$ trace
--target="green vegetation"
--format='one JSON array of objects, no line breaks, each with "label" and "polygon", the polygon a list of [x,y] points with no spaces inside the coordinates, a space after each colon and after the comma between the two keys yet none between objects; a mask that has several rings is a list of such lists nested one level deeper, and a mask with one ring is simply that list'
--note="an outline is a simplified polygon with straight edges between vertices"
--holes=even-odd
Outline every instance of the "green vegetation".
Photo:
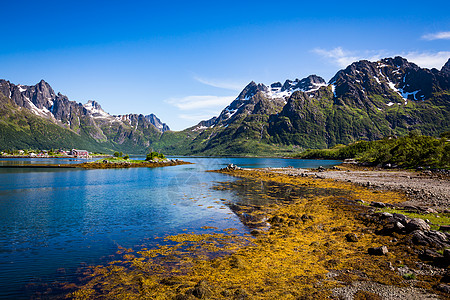
[{"label": "green vegetation", "polygon": [[116,157],[122,157],[123,155],[123,153],[121,152],[114,152],[113,156]]},{"label": "green vegetation", "polygon": [[384,208],[379,210],[379,211],[391,213],[395,213],[402,214],[410,218],[418,218],[429,221],[431,229],[435,230],[439,230],[441,225],[450,225],[450,213],[432,213],[422,214],[418,213],[410,212],[404,210],[388,208]]},{"label": "green vegetation", "polygon": [[[390,137],[375,141],[360,141],[346,146],[342,145],[338,145],[331,149],[315,150],[308,150],[294,157],[301,158],[336,159],[347,159],[351,158],[363,163],[367,163],[371,165],[378,165],[383,166],[389,164],[405,168],[427,167],[436,168],[450,168],[450,142],[446,137],[438,138],[420,135],[417,131],[413,131],[408,135],[400,138]],[[443,134],[445,137],[448,133]]]},{"label": "green vegetation", "polygon": [[95,163],[100,163],[104,161],[106,161],[110,163],[138,163],[147,162],[144,160],[130,160],[128,156],[128,158],[122,157],[111,157],[107,158],[103,158],[99,160],[95,161]]},{"label": "green vegetation", "polygon": [[413,273],[406,273],[408,274],[404,274],[403,277],[404,279],[409,280],[414,280],[416,279],[416,275]]},{"label": "green vegetation", "polygon": [[151,153],[147,154],[145,161],[146,159],[146,161],[163,160],[166,158],[164,154],[156,152],[157,151],[152,151]]}]

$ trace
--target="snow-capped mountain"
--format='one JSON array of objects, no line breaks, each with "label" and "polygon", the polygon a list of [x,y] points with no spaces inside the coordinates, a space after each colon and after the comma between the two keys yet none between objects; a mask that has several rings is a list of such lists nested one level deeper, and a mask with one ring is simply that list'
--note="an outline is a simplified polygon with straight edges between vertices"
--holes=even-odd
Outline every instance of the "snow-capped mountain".
[{"label": "snow-capped mountain", "polygon": [[[210,155],[247,154],[270,153],[279,145],[309,148],[324,148],[339,144],[345,144],[358,140],[372,140],[392,135],[403,135],[416,128],[426,135],[438,135],[442,132],[450,130],[450,60],[439,70],[421,68],[401,57],[395,57],[373,62],[363,60],[353,63],[339,72],[327,83],[320,77],[312,75],[302,79],[286,80],[267,85],[251,81],[229,105],[224,108],[218,116],[180,132],[173,132],[154,115],[133,114],[113,116],[104,111],[96,101],[89,101],[85,104],[76,103],[60,93],[56,94],[44,80],[33,86],[15,85],[0,79],[0,106],[1,114],[0,131],[8,137],[0,136],[0,142],[16,147],[17,143],[26,145],[28,140],[33,140],[40,145],[49,145],[62,134],[93,148],[100,146],[106,149],[141,152],[151,149],[163,151],[167,154],[199,154]],[[47,139],[49,128],[53,128],[53,139]],[[22,138],[25,131],[28,139]]]},{"label": "snow-capped mountain", "polygon": [[[424,134],[435,135],[450,129],[450,60],[439,70],[421,68],[401,57],[383,59],[376,62],[358,61],[341,70],[327,83],[320,77],[312,75],[300,80],[287,80],[282,83],[276,82],[268,86],[252,82],[248,84],[232,103],[223,109],[217,118],[207,126],[198,126],[194,129],[201,132],[190,147],[199,153],[211,154],[229,151],[224,149],[242,149],[242,144],[253,145],[250,141],[265,144],[293,145],[310,148],[319,147],[324,148],[340,143],[346,144],[360,139],[369,140],[377,139],[390,135],[400,135],[417,128]],[[195,141],[201,141],[201,147]],[[253,151],[249,147],[245,151]]]},{"label": "snow-capped mountain", "polygon": [[132,114],[120,116],[113,116],[104,111],[98,102],[90,100],[84,104],[71,101],[65,96],[60,93],[56,94],[49,84],[43,80],[34,86],[18,85],[13,84],[5,80],[0,80],[0,93],[5,96],[20,109],[25,109],[33,114],[46,120],[56,125],[69,130],[79,135],[85,135],[100,143],[125,144],[129,147],[133,146],[134,148],[145,147],[149,147],[152,141],[159,137],[163,132],[169,130],[168,126],[160,121],[154,114],[145,115]]}]

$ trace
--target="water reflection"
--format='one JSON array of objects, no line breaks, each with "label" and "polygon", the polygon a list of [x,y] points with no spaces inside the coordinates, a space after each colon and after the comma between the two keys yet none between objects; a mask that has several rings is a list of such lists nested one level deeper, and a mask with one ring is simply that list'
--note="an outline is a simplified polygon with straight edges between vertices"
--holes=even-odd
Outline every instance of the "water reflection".
[{"label": "water reflection", "polygon": [[[195,165],[185,165],[163,168],[143,168],[92,170],[64,169],[16,169],[0,168],[0,299],[28,299],[34,296],[32,284],[26,291],[25,286],[30,283],[48,283],[56,280],[72,282],[76,280],[78,268],[85,264],[93,265],[106,263],[113,258],[119,246],[130,248],[153,247],[161,241],[153,238],[187,232],[203,233],[203,226],[212,226],[220,230],[227,228],[236,228],[236,233],[244,234],[250,231],[242,222],[243,218],[229,203],[252,207],[263,206],[269,201],[288,201],[301,194],[288,187],[276,186],[270,183],[244,181],[227,175],[203,171],[222,168],[231,162],[244,167],[285,166],[291,165],[302,166],[302,160],[239,158],[184,158]],[[224,182],[230,186],[221,190],[212,188],[218,182]],[[328,166],[324,161],[316,161],[314,166],[308,161],[308,167]],[[328,164],[338,164],[336,160]],[[24,164],[34,163],[25,160]]]},{"label": "water reflection", "polygon": [[221,182],[213,188],[219,190],[228,190],[235,194],[234,201],[228,201],[224,202],[239,218],[246,226],[252,229],[260,229],[267,230],[270,226],[267,222],[267,214],[271,207],[282,204],[288,204],[294,201],[301,201],[302,199],[326,196],[344,196],[349,192],[334,188],[322,188],[279,183],[278,182],[257,180],[245,178],[228,182]]}]

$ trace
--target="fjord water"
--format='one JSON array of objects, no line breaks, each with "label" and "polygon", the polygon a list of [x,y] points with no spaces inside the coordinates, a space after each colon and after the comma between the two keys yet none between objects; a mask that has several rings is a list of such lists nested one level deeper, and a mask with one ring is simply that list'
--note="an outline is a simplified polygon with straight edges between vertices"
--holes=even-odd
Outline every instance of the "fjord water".
[{"label": "fjord water", "polygon": [[[26,299],[34,296],[37,290],[46,292],[50,298],[55,294],[46,288],[50,282],[75,282],[78,268],[84,265],[102,264],[112,260],[119,247],[138,249],[145,247],[150,248],[161,242],[157,237],[186,232],[204,233],[203,226],[215,226],[218,231],[228,228],[236,228],[238,233],[248,233],[247,229],[231,211],[220,201],[238,202],[244,200],[230,191],[211,189],[218,182],[237,180],[231,176],[204,171],[222,168],[230,163],[249,168],[264,167],[276,167],[315,168],[321,165],[325,167],[338,164],[338,161],[325,161],[266,158],[181,158],[195,164],[160,168],[105,169],[101,170],[63,169],[0,168],[0,299]],[[10,164],[44,163],[38,160],[11,159],[0,161],[1,167]],[[48,160],[45,163],[73,163],[69,160]]]}]

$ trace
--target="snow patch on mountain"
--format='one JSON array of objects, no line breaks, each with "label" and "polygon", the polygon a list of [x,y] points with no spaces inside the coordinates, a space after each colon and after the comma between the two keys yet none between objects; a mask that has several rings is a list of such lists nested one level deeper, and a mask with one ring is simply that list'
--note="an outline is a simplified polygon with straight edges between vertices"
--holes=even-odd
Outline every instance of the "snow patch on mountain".
[{"label": "snow patch on mountain", "polygon": [[334,84],[335,82],[332,84],[331,85],[331,86],[334,97],[337,97],[336,93],[335,89],[336,91],[336,85]]},{"label": "snow patch on mountain", "polygon": [[26,96],[24,96],[24,98],[30,106],[31,107],[31,111],[35,114],[39,116],[45,117],[49,117],[49,116],[53,117],[52,113],[45,107],[44,107],[41,109],[40,109]]},{"label": "snow patch on mountain", "polygon": [[102,108],[95,102],[91,100],[90,100],[85,104],[82,106],[91,113],[94,118],[107,118],[111,117],[108,113],[104,112]]},{"label": "snow patch on mountain", "polygon": [[203,126],[198,126],[194,128],[193,131],[202,131],[208,128],[209,127]]},{"label": "snow patch on mountain", "polygon": [[322,87],[327,86],[326,82],[321,83],[309,82],[305,82],[305,79],[300,81],[297,79],[294,81],[287,80],[283,86],[277,83],[272,84],[269,89],[265,93],[266,96],[273,99],[284,99],[288,98],[295,92],[299,91],[307,93],[307,94],[316,91]]}]

